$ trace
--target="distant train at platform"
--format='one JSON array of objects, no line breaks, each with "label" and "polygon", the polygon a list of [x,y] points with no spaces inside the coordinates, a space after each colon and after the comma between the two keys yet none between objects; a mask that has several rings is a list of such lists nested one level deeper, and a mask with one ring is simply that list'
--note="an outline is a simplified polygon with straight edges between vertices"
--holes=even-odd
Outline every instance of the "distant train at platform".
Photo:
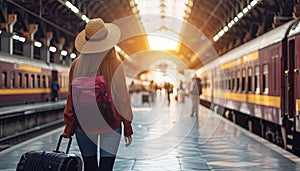
[{"label": "distant train at platform", "polygon": [[299,120],[300,106],[300,75],[299,71],[300,63],[300,24],[299,19],[295,19],[273,29],[258,37],[238,47],[233,49],[221,56],[216,60],[206,65],[206,69],[199,73],[202,80],[203,88],[203,93],[200,97],[202,103],[210,107],[225,117],[254,133],[278,145],[295,154],[300,155],[300,124]]},{"label": "distant train at platform", "polygon": [[15,55],[11,55],[4,53],[0,53],[0,70],[1,74],[0,91],[0,106],[4,106],[18,104],[31,103],[36,102],[51,101],[53,98],[51,87],[52,82],[57,79],[60,87],[59,92],[59,99],[65,99],[67,94],[68,78],[69,67],[52,63],[48,64],[47,63],[37,59],[32,59],[20,56]]}]

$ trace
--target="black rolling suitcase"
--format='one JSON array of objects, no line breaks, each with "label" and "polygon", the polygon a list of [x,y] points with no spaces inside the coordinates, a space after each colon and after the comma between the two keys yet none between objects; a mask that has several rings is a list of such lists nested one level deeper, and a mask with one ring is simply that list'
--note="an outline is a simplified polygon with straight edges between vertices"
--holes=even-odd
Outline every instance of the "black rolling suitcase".
[{"label": "black rolling suitcase", "polygon": [[70,136],[66,152],[63,152],[59,151],[60,144],[63,137],[61,135],[60,137],[57,146],[56,150],[54,151],[31,151],[27,152],[21,156],[19,163],[18,163],[16,171],[82,171],[82,161],[80,157],[76,155],[72,154],[68,154],[72,139]]}]

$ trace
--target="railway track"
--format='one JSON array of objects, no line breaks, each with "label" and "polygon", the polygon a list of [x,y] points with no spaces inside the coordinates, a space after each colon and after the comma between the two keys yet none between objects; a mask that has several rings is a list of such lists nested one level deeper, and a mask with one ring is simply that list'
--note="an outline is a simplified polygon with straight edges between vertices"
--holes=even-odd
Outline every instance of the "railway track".
[{"label": "railway track", "polygon": [[2,151],[20,143],[33,138],[37,136],[41,135],[45,133],[58,128],[64,125],[64,120],[62,119],[55,121],[45,124],[20,132],[16,133],[12,135],[7,136],[0,139],[0,151]]}]

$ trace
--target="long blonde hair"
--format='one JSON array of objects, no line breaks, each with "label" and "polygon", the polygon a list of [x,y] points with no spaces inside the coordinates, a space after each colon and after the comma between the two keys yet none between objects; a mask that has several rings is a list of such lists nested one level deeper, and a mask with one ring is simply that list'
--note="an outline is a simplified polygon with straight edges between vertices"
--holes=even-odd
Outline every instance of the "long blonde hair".
[{"label": "long blonde hair", "polygon": [[109,88],[111,87],[112,80],[116,70],[117,70],[121,63],[121,60],[118,55],[114,47],[108,51],[99,53],[87,54],[81,54],[76,63],[73,78],[81,76],[85,76],[93,74],[97,71],[104,76]]},{"label": "long blonde hair", "polygon": [[119,56],[116,51],[114,47],[113,49],[110,50],[101,63],[99,68],[98,70],[104,77],[108,85],[108,87],[111,87],[112,80],[116,70],[117,70],[121,63],[121,58],[120,60]]}]

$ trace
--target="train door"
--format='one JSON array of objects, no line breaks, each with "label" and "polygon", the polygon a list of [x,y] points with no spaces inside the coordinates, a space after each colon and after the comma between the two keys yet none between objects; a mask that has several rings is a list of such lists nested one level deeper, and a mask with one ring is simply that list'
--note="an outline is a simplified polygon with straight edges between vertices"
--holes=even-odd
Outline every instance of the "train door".
[{"label": "train door", "polygon": [[299,46],[300,48],[300,39],[299,34],[292,39],[290,41],[293,48],[291,52],[291,54],[294,60],[292,61],[294,62],[293,69],[294,97],[294,111],[293,116],[294,126],[293,145],[293,152],[299,156],[300,156],[300,135],[299,114],[300,108],[299,104],[300,100],[300,89],[299,91],[300,85],[299,86],[300,79],[299,68],[300,62],[299,57],[300,51]]},{"label": "train door", "polygon": [[295,123],[297,107],[296,102],[296,95],[298,91],[297,77],[298,77],[297,55],[295,53],[295,40],[294,38],[287,40],[287,56],[286,60],[287,68],[285,71],[285,98],[284,109],[285,109],[284,113],[285,113],[283,121],[286,133],[286,146],[287,150],[291,150],[291,151],[295,152],[297,146],[300,146],[295,144],[295,130],[296,126]]}]

